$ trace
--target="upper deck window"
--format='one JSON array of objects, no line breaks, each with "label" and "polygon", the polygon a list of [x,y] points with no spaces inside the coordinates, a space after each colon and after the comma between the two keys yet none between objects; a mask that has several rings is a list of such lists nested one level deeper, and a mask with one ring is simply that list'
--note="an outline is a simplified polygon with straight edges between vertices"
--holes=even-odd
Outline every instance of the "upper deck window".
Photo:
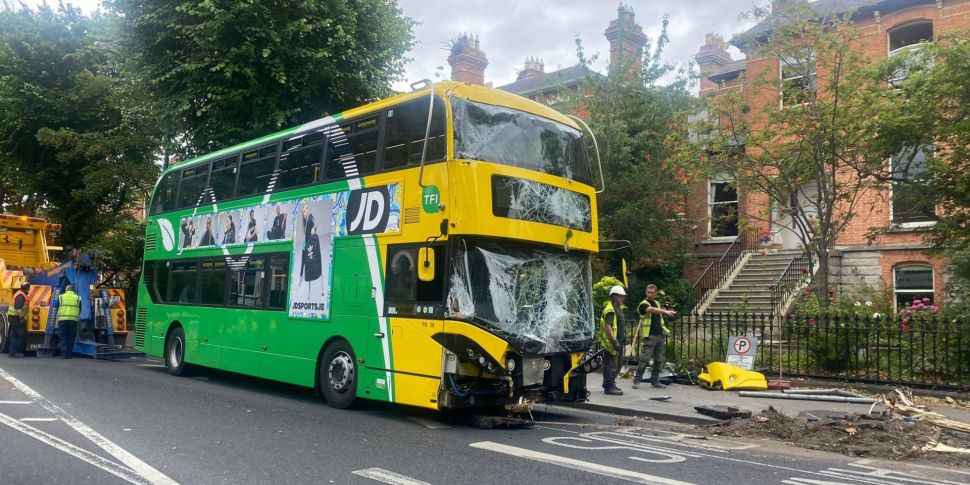
[{"label": "upper deck window", "polygon": [[570,127],[539,116],[505,107],[484,104],[453,97],[455,141],[455,157],[460,159],[481,160],[519,167],[561,177],[592,185],[590,172],[580,132]]}]

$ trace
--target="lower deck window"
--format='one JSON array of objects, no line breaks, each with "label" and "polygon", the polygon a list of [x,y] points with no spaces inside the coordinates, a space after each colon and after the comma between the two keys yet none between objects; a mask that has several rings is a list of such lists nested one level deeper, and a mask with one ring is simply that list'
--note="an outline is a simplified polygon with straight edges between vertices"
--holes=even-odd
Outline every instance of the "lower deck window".
[{"label": "lower deck window", "polygon": [[149,293],[154,303],[240,307],[259,309],[285,309],[287,301],[289,253],[204,259],[185,261],[156,261],[147,263],[145,283],[149,286]]}]

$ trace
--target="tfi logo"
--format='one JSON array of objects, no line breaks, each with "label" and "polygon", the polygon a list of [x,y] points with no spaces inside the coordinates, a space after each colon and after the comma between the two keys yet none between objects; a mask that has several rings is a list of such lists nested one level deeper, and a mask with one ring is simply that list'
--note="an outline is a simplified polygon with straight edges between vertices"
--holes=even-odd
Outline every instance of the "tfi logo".
[{"label": "tfi logo", "polygon": [[368,189],[363,189],[351,191],[347,208],[347,214],[353,216],[348,225],[347,231],[349,235],[379,233],[384,232],[387,225],[390,211],[389,194],[387,186]]}]

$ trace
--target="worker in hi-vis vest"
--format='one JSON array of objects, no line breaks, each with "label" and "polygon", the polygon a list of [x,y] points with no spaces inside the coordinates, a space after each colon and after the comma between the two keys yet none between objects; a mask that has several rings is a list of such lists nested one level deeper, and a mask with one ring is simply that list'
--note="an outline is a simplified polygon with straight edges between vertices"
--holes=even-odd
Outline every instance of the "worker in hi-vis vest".
[{"label": "worker in hi-vis vest", "polygon": [[610,290],[610,300],[606,302],[600,318],[596,336],[596,340],[603,350],[603,388],[606,395],[622,395],[623,391],[616,386],[615,380],[619,372],[621,355],[623,348],[621,333],[625,326],[622,321],[622,305],[625,299],[625,291],[620,285],[615,285]]},{"label": "worker in hi-vis vest", "polygon": [[81,298],[75,293],[75,289],[73,285],[67,285],[64,293],[60,295],[57,316],[60,352],[63,359],[67,359],[73,357],[73,349],[77,334],[78,321],[81,309]]},{"label": "worker in hi-vis vest", "polygon": [[7,311],[7,317],[10,328],[9,334],[10,340],[8,349],[9,357],[23,357],[25,351],[27,335],[27,320],[29,313],[29,302],[28,298],[30,287],[29,283],[24,283],[19,290],[15,291],[12,299]]},{"label": "worker in hi-vis vest", "polygon": [[675,315],[674,311],[662,308],[656,299],[657,291],[657,285],[650,284],[646,287],[645,298],[638,306],[638,312],[640,316],[641,330],[645,335],[643,336],[638,366],[634,377],[633,388],[638,389],[643,374],[651,358],[653,362],[651,374],[651,385],[656,388],[663,388],[668,387],[659,381],[659,375],[665,360],[666,337],[671,334],[663,317],[671,317]]}]

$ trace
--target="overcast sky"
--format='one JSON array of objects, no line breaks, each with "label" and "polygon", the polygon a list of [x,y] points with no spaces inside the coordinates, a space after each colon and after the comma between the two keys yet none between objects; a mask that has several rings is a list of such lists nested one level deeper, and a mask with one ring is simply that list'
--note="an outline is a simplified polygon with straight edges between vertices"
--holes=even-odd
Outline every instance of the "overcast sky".
[{"label": "overcast sky", "polygon": [[[407,66],[405,80],[394,85],[397,89],[406,90],[411,82],[427,78],[433,79],[439,66],[443,68],[442,74],[446,79],[450,74],[444,44],[464,32],[477,35],[489,62],[486,72],[486,81],[498,86],[513,82],[526,57],[533,56],[543,59],[546,72],[577,64],[575,38],[581,38],[588,54],[600,53],[600,59],[593,67],[604,71],[609,57],[609,46],[603,34],[609,24],[617,15],[618,0],[398,0],[404,14],[420,23],[415,27],[416,46],[407,56],[414,60]],[[670,15],[670,43],[666,51],[665,60],[677,63],[689,62],[708,32],[721,33],[726,39],[751,25],[750,21],[740,19],[740,14],[768,0],[683,0],[662,2],[655,0],[624,0],[635,12],[637,21],[651,39],[656,39],[664,13]],[[69,0],[73,4],[90,13],[99,4],[98,0]],[[26,0],[27,5],[37,5],[43,0]],[[732,54],[737,58],[741,55],[735,50]]]}]

